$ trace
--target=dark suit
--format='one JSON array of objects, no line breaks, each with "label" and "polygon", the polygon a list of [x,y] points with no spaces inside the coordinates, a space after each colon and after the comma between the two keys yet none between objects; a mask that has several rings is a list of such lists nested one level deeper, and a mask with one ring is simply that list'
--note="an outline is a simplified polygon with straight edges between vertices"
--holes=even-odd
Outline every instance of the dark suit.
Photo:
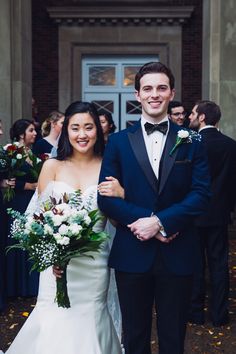
[{"label": "dark suit", "polygon": [[236,162],[236,141],[219,132],[215,127],[203,129],[200,133],[207,153],[211,178],[211,186],[212,196],[208,207],[205,213],[196,220],[198,235],[198,253],[196,259],[196,269],[194,279],[194,285],[191,314],[190,319],[194,322],[199,323],[203,323],[205,319],[204,313],[205,291],[205,257],[207,257],[210,279],[211,290],[210,305],[211,321],[217,326],[228,322],[228,306],[229,284],[228,259],[228,225],[230,221],[230,214],[234,207],[235,200]]},{"label": "dark suit", "polygon": [[[177,131],[181,128],[171,123],[160,165],[158,182],[149,161],[145,146],[140,121],[137,124],[110,137],[106,149],[101,170],[100,181],[104,181],[106,176],[113,176],[117,178],[125,189],[125,199],[98,196],[98,202],[101,209],[107,215],[118,222],[116,233],[110,255],[109,266],[116,269],[116,275],[123,320],[124,336],[124,342],[126,354],[151,354],[150,345],[151,320],[154,297],[157,305],[159,341],[160,353],[182,353],[185,331],[185,315],[191,288],[191,276],[193,269],[193,263],[194,233],[192,229],[194,218],[204,210],[208,202],[209,188],[208,168],[204,152],[200,143],[195,141],[178,147],[171,157],[169,154],[176,141]],[[164,244],[154,238],[145,242],[139,241],[130,231],[127,225],[142,217],[149,217],[153,211],[159,217],[168,236],[178,232],[178,237],[169,244]]]}]

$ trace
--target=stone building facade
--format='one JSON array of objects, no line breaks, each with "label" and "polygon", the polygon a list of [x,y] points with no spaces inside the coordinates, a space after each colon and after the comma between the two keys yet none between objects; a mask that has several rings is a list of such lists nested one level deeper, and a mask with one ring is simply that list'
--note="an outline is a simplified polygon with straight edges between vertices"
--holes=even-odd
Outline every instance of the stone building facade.
[{"label": "stone building facade", "polygon": [[[0,117],[7,132],[13,121],[21,117],[31,117],[31,96],[37,100],[40,121],[44,119],[50,111],[58,108],[63,111],[72,100],[97,98],[98,104],[110,106],[113,101],[114,113],[121,129],[125,126],[124,115],[127,119],[137,119],[138,107],[131,106],[135,103],[131,98],[133,87],[118,73],[132,70],[146,60],[158,59],[170,66],[176,77],[177,96],[189,110],[197,99],[206,98],[214,100],[221,105],[223,116],[221,127],[224,132],[236,138],[236,126],[233,119],[234,109],[236,102],[236,72],[233,63],[236,52],[236,5],[234,0],[82,0],[43,0],[39,1],[23,0],[2,0],[0,4],[0,49],[1,59],[0,76],[2,92],[0,99]],[[104,72],[113,73],[120,86],[113,83],[99,83],[89,79],[100,68]],[[136,113],[132,117],[131,112]],[[7,134],[4,140],[8,140]],[[126,107],[127,111],[121,110]]]}]

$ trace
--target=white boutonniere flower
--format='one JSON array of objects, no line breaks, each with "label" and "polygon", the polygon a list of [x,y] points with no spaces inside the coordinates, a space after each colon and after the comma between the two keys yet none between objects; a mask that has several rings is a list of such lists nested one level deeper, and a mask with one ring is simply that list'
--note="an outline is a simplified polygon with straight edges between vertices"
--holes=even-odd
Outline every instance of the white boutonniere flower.
[{"label": "white boutonniere flower", "polygon": [[190,130],[182,129],[178,131],[176,140],[175,144],[171,150],[169,155],[172,156],[172,155],[178,146],[184,143],[192,143],[193,140],[200,141],[201,141],[201,135],[200,135],[196,132],[192,130]]},{"label": "white boutonniere flower", "polygon": [[23,158],[22,154],[17,154],[16,156],[16,160],[17,159],[19,160]]}]

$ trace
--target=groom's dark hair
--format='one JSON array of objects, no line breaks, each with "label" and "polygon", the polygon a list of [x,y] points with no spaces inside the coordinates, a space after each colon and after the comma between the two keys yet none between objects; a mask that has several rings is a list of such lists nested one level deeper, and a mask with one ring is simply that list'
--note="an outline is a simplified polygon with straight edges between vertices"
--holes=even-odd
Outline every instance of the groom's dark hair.
[{"label": "groom's dark hair", "polygon": [[135,90],[138,91],[140,90],[140,80],[144,75],[152,73],[161,73],[166,75],[169,79],[170,86],[171,90],[174,88],[175,84],[175,79],[170,69],[160,62],[148,62],[142,66],[138,72],[135,77]]},{"label": "groom's dark hair", "polygon": [[102,156],[105,148],[104,139],[99,117],[97,110],[94,104],[87,102],[78,101],[71,103],[68,107],[65,112],[65,119],[63,124],[61,133],[58,144],[57,155],[57,160],[64,160],[72,155],[73,149],[70,143],[68,133],[68,127],[70,119],[72,116],[78,113],[88,113],[92,117],[97,129],[97,138],[96,142],[94,146],[94,153],[98,156]]}]

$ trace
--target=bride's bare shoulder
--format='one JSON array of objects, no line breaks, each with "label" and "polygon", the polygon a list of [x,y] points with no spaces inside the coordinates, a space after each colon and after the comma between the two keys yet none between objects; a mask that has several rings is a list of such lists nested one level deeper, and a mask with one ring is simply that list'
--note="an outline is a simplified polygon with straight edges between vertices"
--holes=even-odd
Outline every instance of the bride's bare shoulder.
[{"label": "bride's bare shoulder", "polygon": [[48,169],[53,168],[58,168],[63,162],[64,161],[60,161],[55,158],[51,158],[47,160],[46,160],[43,165],[43,167],[47,169],[50,168]]},{"label": "bride's bare shoulder", "polygon": [[50,179],[54,180],[57,173],[60,168],[64,162],[62,161],[60,161],[54,158],[53,158],[46,160],[43,165],[39,178],[39,182],[43,179]]},{"label": "bride's bare shoulder", "polygon": [[60,167],[63,163],[63,161],[60,161],[56,159],[52,158],[45,161],[42,168],[39,178],[38,183],[38,189],[40,194],[45,189],[49,182],[56,180],[56,176],[60,168]]}]

